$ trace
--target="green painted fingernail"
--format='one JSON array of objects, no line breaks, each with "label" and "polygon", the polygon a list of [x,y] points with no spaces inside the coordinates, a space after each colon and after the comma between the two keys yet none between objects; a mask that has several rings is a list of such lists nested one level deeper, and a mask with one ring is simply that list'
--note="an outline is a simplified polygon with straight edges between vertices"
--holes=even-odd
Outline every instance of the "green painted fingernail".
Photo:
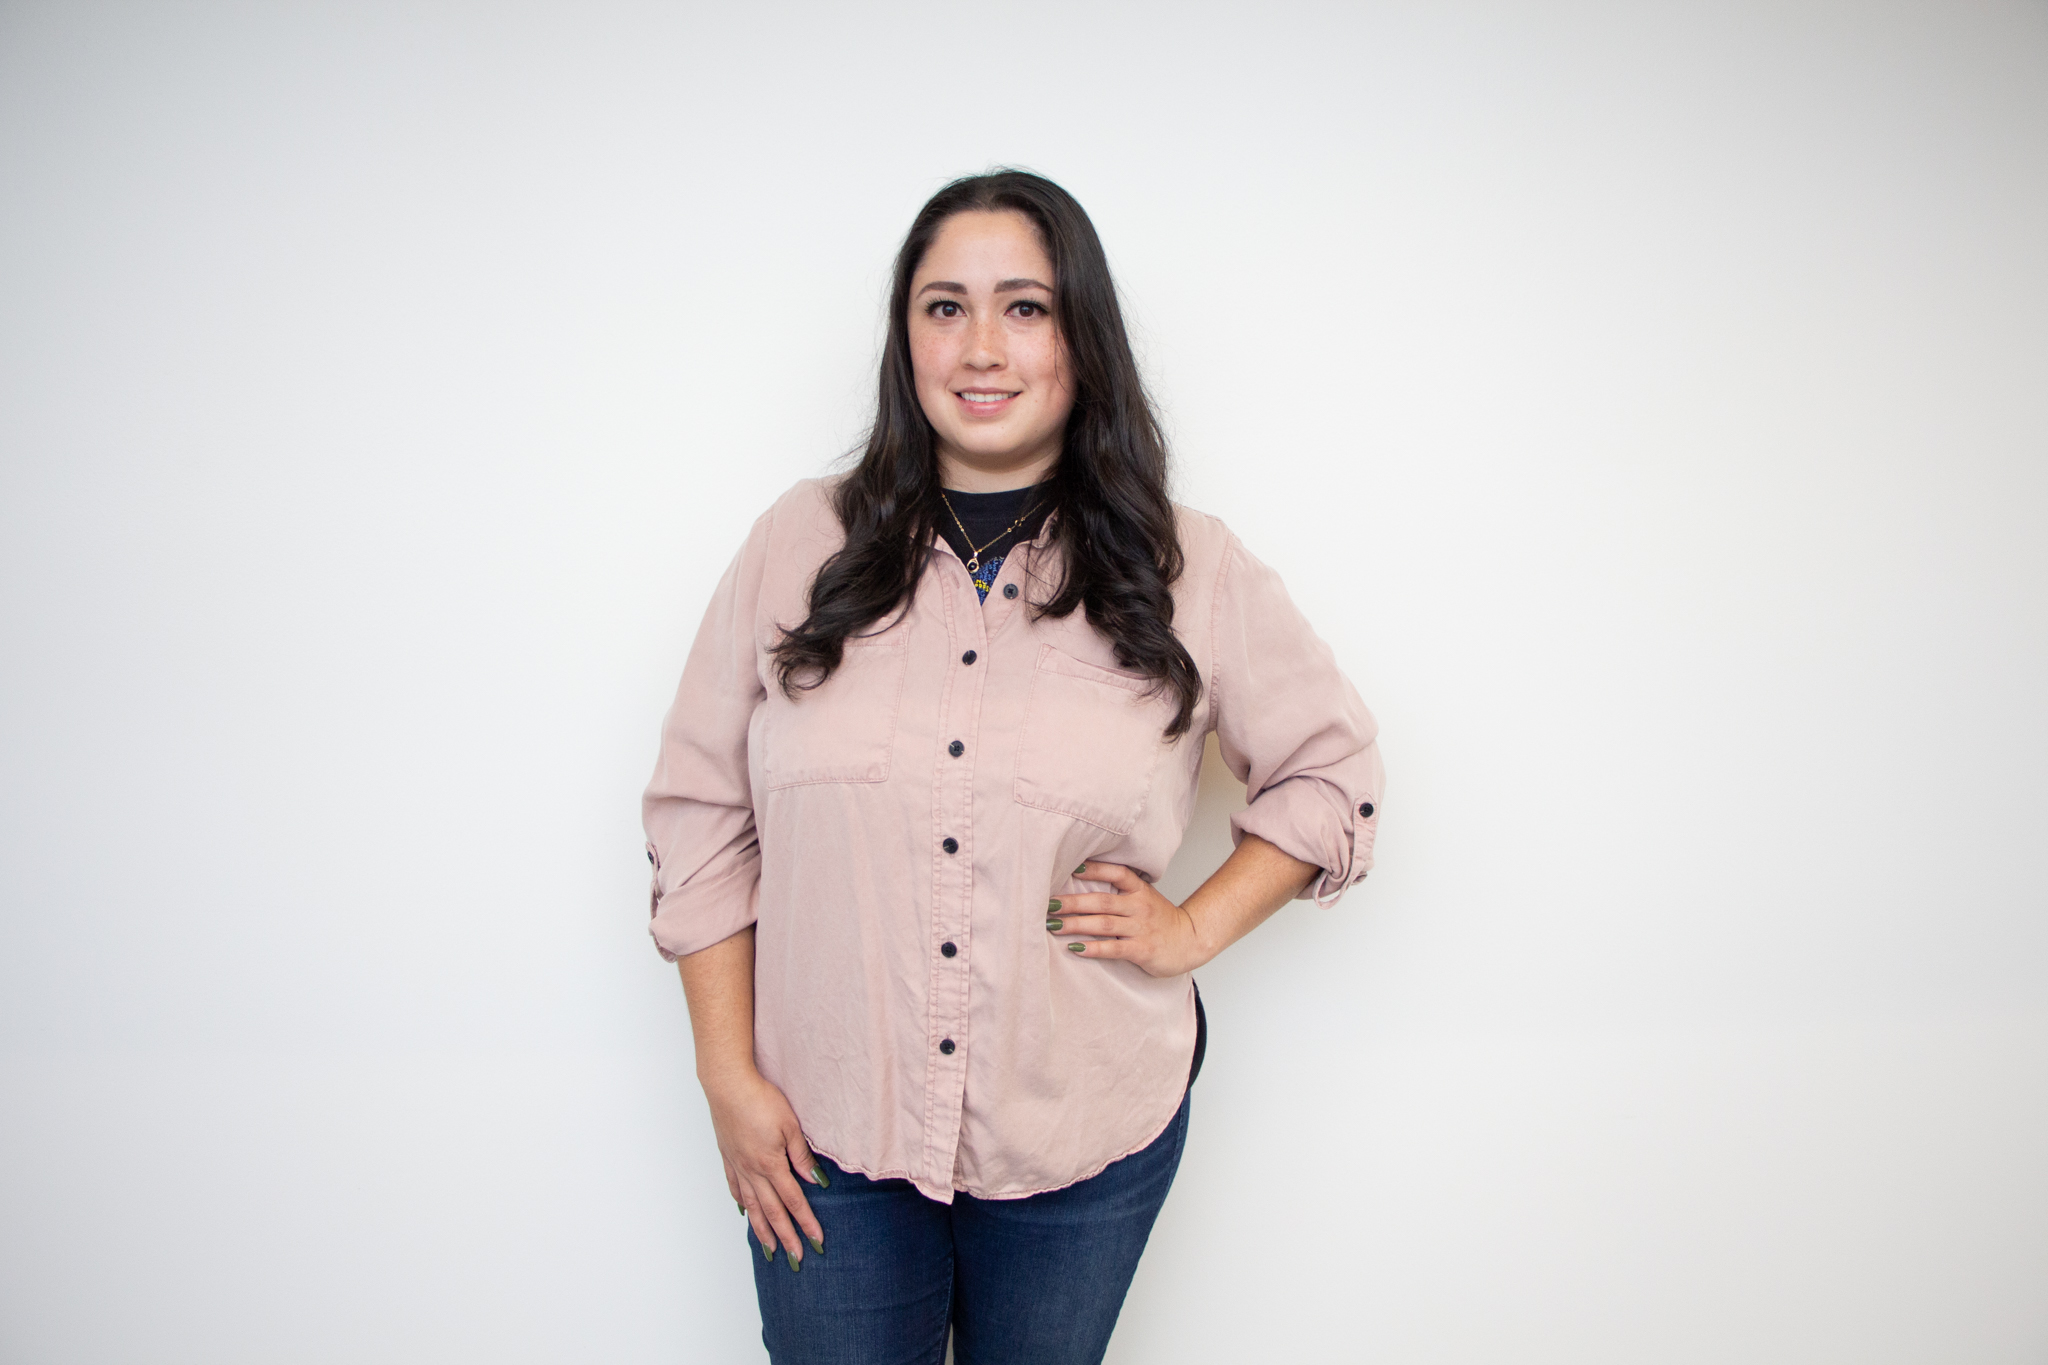
[{"label": "green painted fingernail", "polygon": [[741,1214],[745,1217],[746,1211],[745,1206],[736,1202],[736,1206]]},{"label": "green painted fingernail", "polygon": [[1055,918],[1048,918],[1046,921],[1046,928],[1048,932],[1057,933],[1063,928],[1063,921]]},{"label": "green painted fingernail", "polygon": [[785,1258],[792,1273],[796,1273],[800,1272],[801,1264],[801,1259],[792,1255]]},{"label": "green painted fingernail", "polygon": [[1085,872],[1086,862],[1076,867],[1073,875],[1078,876]]},{"label": "green painted fingernail", "polygon": [[1085,952],[1086,944],[1079,942],[1067,944],[1070,951],[1077,953],[1081,953]]},{"label": "green painted fingernail", "polygon": [[772,1246],[766,1243],[762,1243],[761,1247],[764,1257],[764,1259],[772,1263],[774,1254]]},{"label": "green painted fingernail", "polygon": [[807,1235],[806,1239],[816,1253],[822,1255],[824,1252],[824,1245],[821,1237],[810,1237]]},{"label": "green painted fingernail", "polygon": [[829,1188],[830,1181],[820,1166],[814,1164],[811,1171],[814,1181],[822,1188]]},{"label": "green painted fingernail", "polygon": [[1061,910],[1061,901],[1058,899],[1050,899],[1048,903],[1048,914],[1057,913]]}]

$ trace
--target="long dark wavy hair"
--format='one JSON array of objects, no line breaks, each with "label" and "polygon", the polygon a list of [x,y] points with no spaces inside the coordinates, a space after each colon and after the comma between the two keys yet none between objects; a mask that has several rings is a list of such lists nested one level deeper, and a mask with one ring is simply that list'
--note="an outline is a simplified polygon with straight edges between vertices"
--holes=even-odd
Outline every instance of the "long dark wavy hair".
[{"label": "long dark wavy hair", "polygon": [[841,662],[845,640],[908,604],[932,547],[940,506],[935,435],[916,394],[908,328],[909,293],[916,269],[946,219],[963,212],[1016,210],[1034,224],[1053,267],[1054,318],[1073,368],[1075,398],[1049,488],[1056,511],[1052,537],[1065,559],[1061,582],[1033,611],[1057,619],[1084,607],[1087,621],[1109,639],[1121,666],[1154,679],[1153,693],[1171,693],[1178,707],[1164,734],[1171,739],[1187,733],[1202,688],[1198,670],[1173,629],[1173,587],[1185,563],[1167,490],[1168,450],[1133,354],[1104,250],[1088,216],[1071,194],[1039,175],[1008,169],[957,179],[934,195],[916,215],[895,261],[875,420],[858,463],[836,489],[835,509],[846,534],[845,545],[822,564],[809,589],[807,619],[785,632],[772,651],[780,685],[787,696],[821,684]]}]

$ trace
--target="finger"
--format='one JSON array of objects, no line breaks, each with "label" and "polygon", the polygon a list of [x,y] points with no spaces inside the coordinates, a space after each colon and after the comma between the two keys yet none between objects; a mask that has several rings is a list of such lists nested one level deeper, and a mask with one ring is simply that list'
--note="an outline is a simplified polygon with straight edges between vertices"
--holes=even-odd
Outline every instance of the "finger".
[{"label": "finger", "polygon": [[1128,867],[1120,864],[1092,862],[1086,865],[1089,870],[1087,879],[1107,882],[1122,892],[1129,893],[1149,885]]},{"label": "finger", "polygon": [[[829,1188],[829,1181],[799,1129],[793,1136],[788,1147],[788,1154],[791,1165],[801,1178],[821,1188]],[[799,1184],[797,1204],[792,1206],[790,1211],[813,1251],[823,1254],[823,1228],[810,1206]]]},{"label": "finger", "polygon": [[1126,897],[1111,893],[1076,893],[1048,899],[1047,919],[1063,919],[1083,915],[1123,915],[1136,912],[1140,907]]},{"label": "finger", "polygon": [[746,1209],[748,1222],[757,1244],[765,1259],[772,1260],[774,1250],[777,1244],[775,1234],[766,1213],[766,1207],[773,1198],[771,1193],[764,1198],[755,1185],[742,1176],[743,1205]]},{"label": "finger", "polygon": [[775,1173],[776,1190],[781,1202],[793,1224],[807,1237],[814,1235],[822,1240],[822,1228],[810,1206],[803,1185],[786,1166]]},{"label": "finger", "polygon": [[1078,956],[1090,958],[1117,959],[1131,957],[1136,940],[1125,938],[1107,938],[1101,939],[1071,942],[1064,946]]},{"label": "finger", "polygon": [[1075,935],[1079,934],[1118,937],[1125,937],[1140,931],[1128,916],[1087,915],[1077,916],[1069,915],[1048,919],[1048,931],[1056,936]]},{"label": "finger", "polygon": [[791,1214],[792,1209],[803,1208],[808,1215],[808,1207],[794,1178],[785,1167],[783,1171],[769,1177],[778,1198],[767,1214],[794,1272],[800,1267],[804,1251],[800,1233]]},{"label": "finger", "polygon": [[729,1160],[723,1160],[723,1168],[729,1191],[737,1204],[740,1212],[746,1213],[746,1205],[735,1169]]},{"label": "finger", "polygon": [[767,1257],[771,1260],[774,1250],[779,1249],[789,1256],[793,1270],[800,1261],[802,1250],[800,1237],[785,1205],[787,1197],[795,1195],[795,1185],[788,1175],[784,1158],[779,1152],[770,1158],[776,1166],[782,1167],[779,1180],[775,1171],[756,1170],[743,1173],[751,1195],[748,1200],[749,1215]]}]

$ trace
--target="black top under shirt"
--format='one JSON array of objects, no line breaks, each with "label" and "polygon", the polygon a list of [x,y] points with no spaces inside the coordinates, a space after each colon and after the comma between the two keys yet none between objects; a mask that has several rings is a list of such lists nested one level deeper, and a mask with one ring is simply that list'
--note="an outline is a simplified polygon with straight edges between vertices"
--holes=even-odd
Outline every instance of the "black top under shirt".
[{"label": "black top under shirt", "polygon": [[[943,501],[938,510],[938,526],[942,536],[964,565],[974,558],[974,546],[980,546],[978,563],[970,572],[979,596],[984,602],[1009,552],[1019,543],[1031,540],[1039,533],[1053,505],[1050,487],[1044,483],[994,493],[972,493],[943,489]],[[1023,521],[1005,533],[1027,511]]]}]

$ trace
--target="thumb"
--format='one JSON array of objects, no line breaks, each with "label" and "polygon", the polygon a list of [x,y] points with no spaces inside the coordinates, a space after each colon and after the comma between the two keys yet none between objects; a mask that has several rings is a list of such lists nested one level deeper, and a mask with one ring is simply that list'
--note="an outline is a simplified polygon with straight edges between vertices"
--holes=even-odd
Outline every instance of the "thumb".
[{"label": "thumb", "polygon": [[828,1186],[829,1182],[810,1149],[800,1129],[796,1129],[790,1137],[787,1146],[787,1156],[792,1168],[801,1178],[822,1187]]}]

